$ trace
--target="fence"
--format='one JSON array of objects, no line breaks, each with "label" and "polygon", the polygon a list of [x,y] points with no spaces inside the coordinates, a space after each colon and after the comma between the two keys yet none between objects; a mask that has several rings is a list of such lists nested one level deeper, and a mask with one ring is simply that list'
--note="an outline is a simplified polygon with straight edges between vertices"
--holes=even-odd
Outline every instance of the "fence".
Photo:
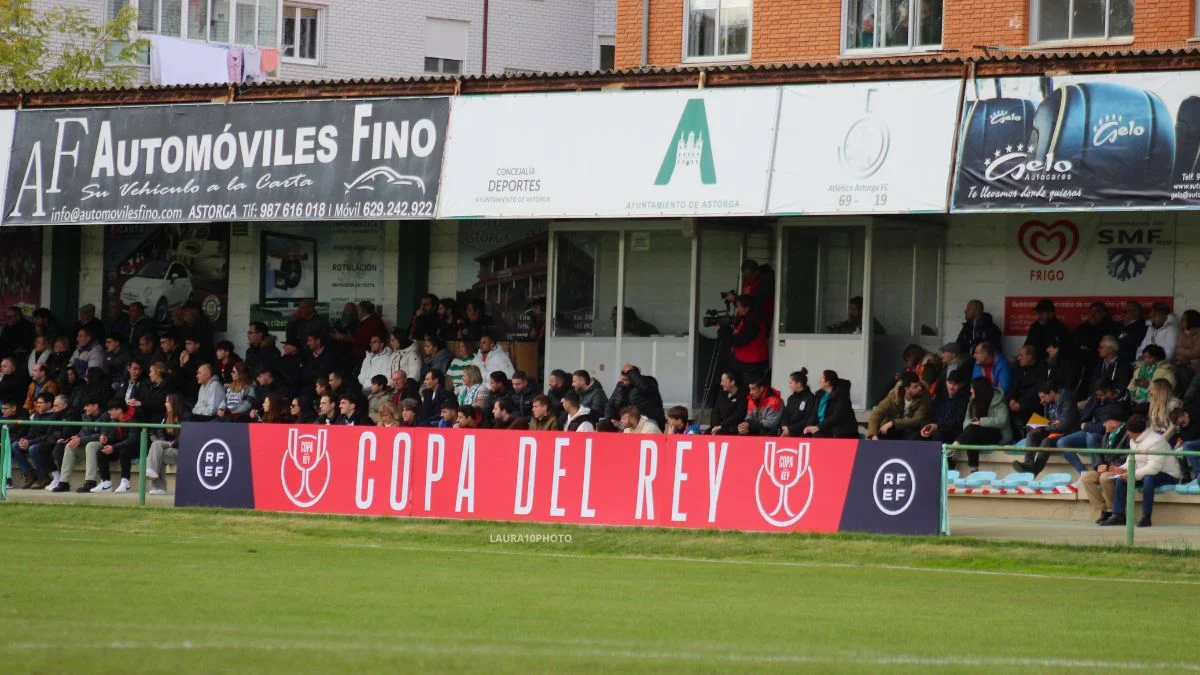
[{"label": "fence", "polygon": [[[1128,457],[1127,476],[1136,475],[1136,455],[1153,456],[1165,456],[1177,459],[1183,457],[1200,457],[1200,451],[1178,450],[1159,451],[1120,449],[1087,449],[1044,447],[1029,448],[1010,446],[978,445],[952,445],[944,444],[942,456],[942,533],[950,535],[948,512],[948,487],[947,480],[949,467],[948,462],[949,456],[958,451],[977,451],[984,452],[1020,450],[1028,452],[1043,452],[1052,454],[1073,453],[1081,455],[1124,455]],[[1126,544],[1132,547],[1135,543],[1135,525],[1136,481],[1128,481],[1125,504],[1126,521],[1125,530]]]},{"label": "fence", "polygon": [[11,477],[12,465],[12,438],[11,427],[29,427],[46,426],[62,428],[119,428],[139,430],[139,457],[138,504],[144,506],[146,494],[146,476],[145,472],[149,443],[149,431],[153,429],[180,429],[181,425],[159,424],[69,421],[0,420],[0,501],[7,500],[7,483]]}]

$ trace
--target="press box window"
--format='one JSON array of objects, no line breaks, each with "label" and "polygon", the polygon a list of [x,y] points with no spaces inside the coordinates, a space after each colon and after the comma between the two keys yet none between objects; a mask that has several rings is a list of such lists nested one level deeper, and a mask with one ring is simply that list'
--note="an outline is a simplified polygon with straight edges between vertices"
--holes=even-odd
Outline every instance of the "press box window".
[{"label": "press box window", "polygon": [[940,47],[942,40],[943,7],[942,0],[846,0],[843,51],[882,49],[880,50],[920,50]]},{"label": "press box window", "polygon": [[318,63],[320,56],[319,38],[321,29],[322,11],[316,8],[284,4],[283,15],[281,47],[281,55],[289,60],[312,63]]},{"label": "press box window", "polygon": [[752,0],[688,0],[685,27],[686,58],[698,60],[747,58],[750,52],[751,14]]},{"label": "press box window", "polygon": [[425,45],[424,72],[434,74],[462,74],[466,53],[466,46],[469,22],[427,18],[425,28]]},{"label": "press box window", "polygon": [[1033,42],[1091,39],[1107,39],[1129,37],[1133,36],[1134,0],[1033,0]]}]

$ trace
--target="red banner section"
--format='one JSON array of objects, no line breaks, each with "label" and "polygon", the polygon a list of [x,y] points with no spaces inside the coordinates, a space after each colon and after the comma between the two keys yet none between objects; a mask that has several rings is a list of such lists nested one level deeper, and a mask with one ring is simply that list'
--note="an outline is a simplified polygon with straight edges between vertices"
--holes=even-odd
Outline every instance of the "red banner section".
[{"label": "red banner section", "polygon": [[1099,297],[1081,296],[1010,296],[1005,298],[1004,319],[1004,334],[1010,336],[1026,336],[1030,327],[1037,319],[1035,307],[1040,300],[1047,297],[1055,304],[1057,317],[1072,330],[1086,321],[1089,307],[1094,302],[1103,302],[1108,306],[1112,316],[1119,319],[1126,302],[1133,301],[1141,303],[1146,313],[1154,302],[1165,302],[1169,305],[1173,304],[1173,298],[1166,296]]},{"label": "red banner section", "polygon": [[860,442],[851,440],[563,433],[324,426],[185,424],[181,447],[176,505],[239,506],[273,511],[616,525],[635,525],[768,531],[834,532],[840,530],[917,533],[936,533],[939,520],[939,449],[937,444]]}]

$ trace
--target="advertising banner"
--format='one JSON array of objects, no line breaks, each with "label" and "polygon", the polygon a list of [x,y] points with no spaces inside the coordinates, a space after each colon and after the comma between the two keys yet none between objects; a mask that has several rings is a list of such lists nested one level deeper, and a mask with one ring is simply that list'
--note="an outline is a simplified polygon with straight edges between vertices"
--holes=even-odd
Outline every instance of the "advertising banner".
[{"label": "advertising banner", "polygon": [[1174,291],[1176,217],[1170,213],[1138,213],[1090,214],[1074,214],[1007,217],[1010,242],[1008,246],[1004,334],[1023,337],[1036,317],[1034,307],[1041,298],[1054,300],[1058,317],[1072,329],[1084,321],[1089,304],[1099,301],[1109,304],[1114,316],[1120,316],[1122,304],[1133,299],[1148,305],[1157,301],[1171,302]]},{"label": "advertising banner", "polygon": [[34,228],[0,227],[0,241],[4,242],[0,250],[0,307],[20,306],[26,316],[42,305],[42,293],[43,228]]},{"label": "advertising banner", "polygon": [[171,224],[132,224],[107,226],[104,239],[104,270],[105,278],[102,314],[107,319],[110,315],[110,302],[118,299],[124,309],[133,302],[141,302],[149,315],[154,316],[160,324],[165,324],[171,311],[192,299],[198,303],[216,331],[225,331],[228,313],[230,230],[227,222],[195,225]]},{"label": "advertising banner", "polygon": [[5,196],[2,182],[7,175],[12,146],[13,134],[17,111],[6,109],[0,111],[0,222],[3,222],[3,215],[5,211]]},{"label": "advertising banner", "polygon": [[435,213],[449,104],[446,98],[395,99],[109,107],[23,111],[18,117],[11,164],[7,173],[8,202],[3,221],[12,224],[80,223],[131,223],[432,218]]},{"label": "advertising banner", "polygon": [[230,506],[276,511],[590,524],[703,528],[780,532],[856,531],[931,535],[939,531],[940,446],[927,443],[532,432],[324,426],[186,424],[181,445],[176,506]]},{"label": "advertising banner", "polygon": [[1194,71],[1021,77],[978,80],[965,92],[952,205],[954,211],[1005,210],[1102,209],[1191,208],[1200,203],[1200,75]]},{"label": "advertising banner", "polygon": [[783,88],[768,209],[772,214],[835,214],[945,212],[956,123],[961,92],[961,80],[922,80],[912,81],[803,85]]},{"label": "advertising banner", "polygon": [[566,93],[468,97],[455,99],[440,213],[442,218],[596,217],[722,215],[763,214],[771,152],[779,93],[778,87],[740,89]]}]

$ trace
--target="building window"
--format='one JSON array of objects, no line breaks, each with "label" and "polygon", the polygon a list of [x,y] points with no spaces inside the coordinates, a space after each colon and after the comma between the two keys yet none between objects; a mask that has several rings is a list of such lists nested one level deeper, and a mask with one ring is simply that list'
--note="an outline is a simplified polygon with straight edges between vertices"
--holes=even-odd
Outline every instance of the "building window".
[{"label": "building window", "polygon": [[846,0],[845,20],[844,51],[871,49],[904,50],[920,50],[940,47],[942,39],[942,0]]},{"label": "building window", "polygon": [[282,40],[280,44],[281,56],[289,60],[310,63],[319,63],[320,52],[319,45],[321,10],[313,7],[283,4]]},{"label": "building window", "polygon": [[598,68],[602,71],[609,71],[615,69],[615,38],[611,36],[603,36],[599,38],[599,51]]},{"label": "building window", "polygon": [[751,0],[688,0],[685,25],[686,58],[695,60],[734,59],[748,58],[750,51],[751,13]]},{"label": "building window", "polygon": [[427,18],[425,29],[425,47],[424,72],[432,74],[462,74],[466,53],[469,22]]},{"label": "building window", "polygon": [[142,33],[157,34],[198,41],[268,48],[278,47],[278,21],[281,0],[106,0],[106,17],[111,20],[126,6],[134,6],[138,10],[137,30]]},{"label": "building window", "polygon": [[1106,39],[1128,37],[1133,35],[1134,0],[1033,0],[1033,41],[1038,42],[1088,39]]}]

